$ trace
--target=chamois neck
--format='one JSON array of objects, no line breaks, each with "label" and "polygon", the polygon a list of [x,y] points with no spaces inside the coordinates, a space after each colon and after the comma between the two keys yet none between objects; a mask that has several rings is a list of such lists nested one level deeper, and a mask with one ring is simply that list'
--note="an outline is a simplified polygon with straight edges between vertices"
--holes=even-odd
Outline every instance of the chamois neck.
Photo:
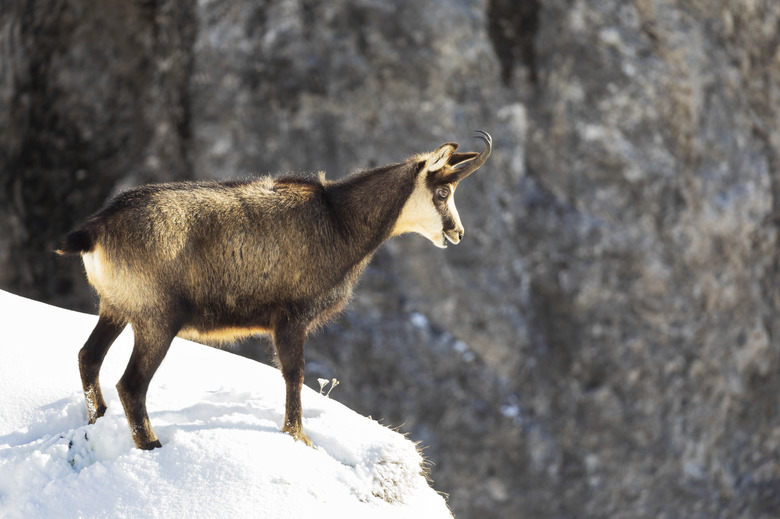
[{"label": "chamois neck", "polygon": [[328,185],[327,191],[338,219],[342,234],[352,247],[359,247],[366,254],[370,254],[389,237],[404,205],[413,191],[415,170],[414,165],[409,163],[403,163],[357,173]]}]

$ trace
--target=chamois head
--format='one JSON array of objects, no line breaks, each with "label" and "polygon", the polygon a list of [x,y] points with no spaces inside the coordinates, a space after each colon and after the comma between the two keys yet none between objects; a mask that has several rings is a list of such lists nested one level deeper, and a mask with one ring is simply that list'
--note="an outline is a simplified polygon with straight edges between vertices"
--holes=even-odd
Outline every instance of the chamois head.
[{"label": "chamois head", "polygon": [[448,241],[454,244],[459,243],[465,232],[454,202],[454,192],[459,182],[484,164],[492,150],[492,137],[486,132],[478,130],[475,138],[482,140],[485,144],[485,149],[481,152],[455,153],[458,147],[457,143],[445,143],[432,153],[420,155],[414,158],[419,162],[419,167],[414,190],[404,206],[393,230],[393,236],[408,232],[415,232],[425,237],[438,247],[446,248]]}]

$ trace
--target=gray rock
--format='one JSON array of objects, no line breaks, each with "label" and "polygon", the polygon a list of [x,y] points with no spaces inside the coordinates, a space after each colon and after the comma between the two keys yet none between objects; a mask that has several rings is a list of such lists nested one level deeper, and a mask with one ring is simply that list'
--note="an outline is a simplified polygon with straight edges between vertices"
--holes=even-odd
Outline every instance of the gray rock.
[{"label": "gray rock", "polygon": [[[325,172],[334,179],[358,168],[393,162],[453,139],[468,148],[472,128],[489,130],[496,149],[484,169],[464,182],[456,196],[467,234],[463,243],[441,252],[417,236],[394,239],[381,249],[360,285],[349,311],[308,343],[308,384],[316,389],[318,376],[342,381],[331,397],[407,432],[427,447],[436,488],[446,492],[456,517],[778,517],[780,407],[777,214],[780,191],[780,5],[770,0],[635,0],[348,1],[270,0],[264,2],[203,0],[194,5],[187,2],[51,2],[45,11],[24,0],[0,10],[0,287],[51,302],[87,309],[91,301],[78,267],[48,254],[64,231],[119,188],[151,180],[241,177],[273,171]],[[261,357],[259,342],[241,345],[244,353]]]}]

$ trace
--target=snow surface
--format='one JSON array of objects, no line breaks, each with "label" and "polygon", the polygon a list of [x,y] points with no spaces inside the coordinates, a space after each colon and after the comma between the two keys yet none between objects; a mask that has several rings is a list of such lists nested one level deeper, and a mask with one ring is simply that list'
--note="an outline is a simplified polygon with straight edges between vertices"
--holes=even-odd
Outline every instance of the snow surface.
[{"label": "snow surface", "polygon": [[87,425],[76,354],[96,323],[96,316],[67,311],[0,291],[0,518],[177,517],[350,518],[451,518],[444,498],[432,489],[420,471],[422,459],[413,443],[397,433],[308,388],[303,388],[304,428],[317,448],[310,448],[280,432],[284,410],[284,382],[277,369],[221,351],[177,338],[151,385],[147,404],[151,420],[164,447],[145,452],[134,448],[114,384],[121,377],[132,347],[132,330],[128,327],[109,352],[100,375],[109,411],[93,425]]}]

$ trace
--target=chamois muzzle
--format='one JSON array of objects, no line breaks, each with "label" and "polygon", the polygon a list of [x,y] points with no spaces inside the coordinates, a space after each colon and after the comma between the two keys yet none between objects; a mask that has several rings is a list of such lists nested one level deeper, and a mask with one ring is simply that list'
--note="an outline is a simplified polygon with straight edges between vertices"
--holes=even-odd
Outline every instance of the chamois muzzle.
[{"label": "chamois muzzle", "polygon": [[471,174],[484,164],[490,155],[492,148],[492,138],[488,132],[480,130],[474,130],[479,135],[475,135],[474,138],[482,140],[485,144],[485,149],[475,157],[457,164],[452,168],[455,181],[459,181]]}]

